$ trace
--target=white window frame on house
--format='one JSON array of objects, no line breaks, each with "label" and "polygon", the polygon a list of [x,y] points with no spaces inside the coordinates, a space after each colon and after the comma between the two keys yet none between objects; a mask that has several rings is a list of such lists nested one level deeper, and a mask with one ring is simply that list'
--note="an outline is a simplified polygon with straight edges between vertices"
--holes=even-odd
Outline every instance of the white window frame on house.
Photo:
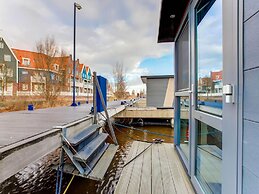
[{"label": "white window frame on house", "polygon": [[30,58],[22,58],[22,64],[28,66],[30,65]]},{"label": "white window frame on house", "polygon": [[2,42],[0,42],[0,49],[3,49],[4,47],[4,43]]},{"label": "white window frame on house", "polygon": [[7,68],[7,76],[9,77],[13,77],[13,69],[9,68]]},{"label": "white window frame on house", "polygon": [[39,92],[43,91],[43,85],[41,84],[35,84],[34,86],[34,90],[35,92]]},{"label": "white window frame on house", "polygon": [[22,73],[22,75],[28,75],[28,71],[23,70]]},{"label": "white window frame on house", "polygon": [[54,66],[54,70],[57,71],[59,71],[59,65],[57,64],[52,65]]},{"label": "white window frame on house", "polygon": [[4,55],[4,61],[9,62],[11,61],[11,55]]},{"label": "white window frame on house", "polygon": [[28,90],[29,89],[29,85],[27,84],[22,84],[22,90]]}]

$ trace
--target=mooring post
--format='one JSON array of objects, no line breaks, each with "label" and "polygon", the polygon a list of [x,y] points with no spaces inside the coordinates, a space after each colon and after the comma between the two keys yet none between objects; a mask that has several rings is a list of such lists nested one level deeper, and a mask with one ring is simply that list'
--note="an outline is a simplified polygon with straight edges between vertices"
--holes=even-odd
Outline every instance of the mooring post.
[{"label": "mooring post", "polygon": [[104,109],[107,120],[108,125],[110,129],[112,137],[113,137],[113,140],[116,145],[118,145],[118,144],[113,128],[108,114],[107,107],[106,107],[102,92],[97,78],[96,75],[97,74],[95,74],[94,78],[97,90],[98,90],[98,93],[100,97],[102,105]]},{"label": "mooring post", "polygon": [[96,76],[96,72],[93,72],[93,78],[94,76],[93,83],[93,103],[94,115],[94,119],[93,123],[96,124],[97,124],[97,104],[96,99],[97,95],[96,86],[96,80],[97,80]]}]

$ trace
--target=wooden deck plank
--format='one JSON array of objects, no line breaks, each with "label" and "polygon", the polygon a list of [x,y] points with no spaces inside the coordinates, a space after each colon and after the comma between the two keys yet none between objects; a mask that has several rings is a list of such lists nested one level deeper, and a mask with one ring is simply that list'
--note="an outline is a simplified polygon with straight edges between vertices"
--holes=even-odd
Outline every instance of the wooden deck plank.
[{"label": "wooden deck plank", "polygon": [[[133,163],[131,163],[124,167],[124,169],[122,171],[121,176],[117,185],[115,192],[115,194],[124,194],[128,191],[127,190],[130,179],[131,173],[133,169]],[[138,141],[134,141],[131,148],[126,161],[125,164],[133,158],[136,154],[138,149],[139,143]]]},{"label": "wooden deck plank", "polygon": [[[186,186],[186,188],[188,192],[188,194],[192,194],[195,193],[190,180],[189,177],[186,172],[183,166],[183,165],[179,159],[175,160],[177,166],[181,176],[182,176],[184,182]],[[174,151],[175,157],[178,158],[178,156],[176,152],[177,151]],[[168,146],[172,148],[170,149],[175,149],[173,145],[170,145]]]},{"label": "wooden deck plank", "polygon": [[96,165],[92,171],[88,176],[89,178],[94,177],[96,179],[103,179],[104,176],[113,159],[114,155],[115,155],[117,150],[119,146],[113,145],[115,144],[110,144],[109,146],[101,158]]},{"label": "wooden deck plank", "polygon": [[[143,154],[141,154],[133,161],[132,160],[133,166],[133,168],[127,191],[128,194],[138,194],[140,189],[141,178],[143,163]],[[138,150],[136,155],[140,154],[144,149],[150,145],[142,142],[139,142],[139,145]]]},{"label": "wooden deck plank", "polygon": [[[188,176],[185,171],[177,154],[172,144],[162,143],[164,144],[152,144],[151,148],[150,148],[143,153],[143,156],[140,155],[135,161],[131,162],[135,165],[130,164],[123,169],[119,182],[115,191],[115,194],[152,194],[174,193],[181,194],[193,194],[195,193],[193,189]],[[131,148],[127,161],[131,160],[137,153],[144,149],[141,146],[146,144],[144,143],[134,143]]]},{"label": "wooden deck plank", "polygon": [[162,176],[160,162],[158,144],[153,144],[152,147],[152,194],[162,194],[164,193],[163,188],[162,180]]},{"label": "wooden deck plank", "polygon": [[141,178],[140,189],[139,194],[151,194],[152,174],[152,167],[151,169],[152,163],[151,159],[152,149],[153,144],[149,149],[144,152],[143,157],[142,175]]},{"label": "wooden deck plank", "polygon": [[177,194],[185,194],[189,193],[187,188],[185,187],[189,186],[185,183],[183,175],[181,171],[182,166],[178,165],[177,160],[179,161],[179,159],[173,147],[169,144],[164,144],[165,149],[167,154],[168,160],[172,162],[169,163],[170,170],[172,174],[174,183],[175,183],[175,186]]},{"label": "wooden deck plank", "polygon": [[162,144],[163,145],[159,146],[160,162],[161,169],[162,175],[163,184],[164,192],[166,194],[176,194],[176,190],[174,181],[173,180],[173,175],[170,171],[170,167],[169,166],[171,162],[171,161],[168,160],[167,154],[165,149],[166,149],[164,145]]}]

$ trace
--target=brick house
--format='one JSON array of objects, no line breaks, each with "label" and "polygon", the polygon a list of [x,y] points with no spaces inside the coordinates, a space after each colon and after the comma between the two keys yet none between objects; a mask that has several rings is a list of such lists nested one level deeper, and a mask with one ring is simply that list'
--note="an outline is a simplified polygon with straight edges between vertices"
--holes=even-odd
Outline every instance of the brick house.
[{"label": "brick house", "polygon": [[[10,48],[3,38],[0,37],[0,96],[17,96],[40,95],[47,87],[49,82],[54,86],[59,85],[60,95],[65,96],[71,96],[73,89],[73,64],[72,55],[59,57],[54,57],[52,62],[48,68],[44,61],[47,56],[36,52],[18,49],[14,48]],[[79,59],[77,59],[76,64],[76,96],[85,96],[89,97],[93,95],[92,74],[90,67],[86,65],[79,62]],[[40,58],[42,61],[38,62]]]},{"label": "brick house", "polygon": [[67,73],[66,67],[70,66],[71,61],[69,56],[61,57],[55,57],[49,67],[46,66],[45,59],[46,56],[35,52],[17,49],[12,49],[18,60],[18,90],[17,95],[40,95],[43,91],[47,89],[48,85],[52,85],[53,86],[58,85],[62,85],[61,91],[65,90],[67,85],[65,77]]}]

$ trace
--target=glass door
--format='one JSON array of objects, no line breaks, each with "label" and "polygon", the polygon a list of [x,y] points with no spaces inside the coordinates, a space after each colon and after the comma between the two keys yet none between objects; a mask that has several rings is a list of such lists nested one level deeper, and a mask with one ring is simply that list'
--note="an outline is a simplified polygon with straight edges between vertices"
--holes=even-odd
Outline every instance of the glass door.
[{"label": "glass door", "polygon": [[[175,44],[176,49],[175,58],[175,70],[176,74],[175,81],[175,86],[176,90],[175,95],[175,109],[176,107],[175,114],[176,112],[175,119],[175,133],[176,137],[175,140],[175,144],[181,156],[188,171],[190,170],[190,146],[189,142],[190,138],[190,131],[189,133],[190,127],[189,123],[190,117],[190,71],[189,50],[190,46],[189,35],[190,34],[189,29],[189,23],[187,20],[182,31],[179,35]],[[188,21],[188,15],[187,18]]]},{"label": "glass door", "polygon": [[194,96],[195,101],[193,109],[194,125],[194,129],[196,133],[195,152],[194,156],[195,158],[194,175],[205,193],[221,193],[222,179],[222,111],[223,105],[222,100],[223,78],[223,61],[222,38],[223,34],[222,29],[222,0],[199,0],[196,5],[194,11],[195,23],[194,28],[195,36],[195,59],[196,59],[194,76],[195,78],[194,84],[196,92]]}]

